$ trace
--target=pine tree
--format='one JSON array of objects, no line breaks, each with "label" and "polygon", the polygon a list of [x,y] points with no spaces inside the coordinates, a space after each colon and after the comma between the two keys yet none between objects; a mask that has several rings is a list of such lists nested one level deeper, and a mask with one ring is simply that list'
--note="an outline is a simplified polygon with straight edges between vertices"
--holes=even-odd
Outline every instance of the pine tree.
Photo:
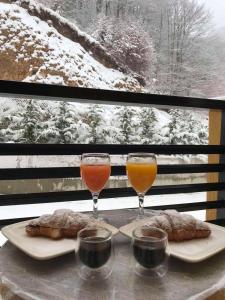
[{"label": "pine tree", "polygon": [[133,108],[128,107],[124,106],[126,107],[121,107],[118,113],[119,124],[120,134],[118,137],[118,139],[119,143],[124,144],[129,144],[134,143],[134,142],[136,139],[136,125],[133,119],[135,115],[135,112]]},{"label": "pine tree", "polygon": [[68,144],[76,142],[78,137],[77,122],[76,114],[73,110],[72,105],[64,101],[60,101],[58,105],[53,108],[51,113],[47,112],[45,121],[42,126],[42,131],[37,142],[42,143],[51,143]]},{"label": "pine tree", "polygon": [[179,121],[180,115],[178,110],[169,109],[169,113],[171,116],[171,120],[168,125],[168,129],[169,129],[168,133],[169,141],[170,144],[175,144],[179,143],[179,140],[177,135],[179,128]]},{"label": "pine tree", "polygon": [[25,112],[26,108],[26,104],[27,104],[26,100],[18,101],[19,102],[20,102],[19,106],[15,105],[15,99],[11,99],[11,100],[1,103],[1,108],[0,112],[1,118],[0,124],[1,130],[2,142],[20,142],[21,132],[22,127],[23,129],[22,119],[22,115],[21,111]]},{"label": "pine tree", "polygon": [[55,117],[51,117],[53,118],[50,118],[44,122],[43,122],[40,134],[39,135],[37,142],[43,144],[59,143],[60,142],[58,137],[59,135],[58,129],[55,126]]},{"label": "pine tree", "polygon": [[200,127],[198,133],[198,139],[199,137],[200,144],[207,145],[209,141],[208,132],[208,127],[206,125],[200,124],[201,125],[201,129]]},{"label": "pine tree", "polygon": [[154,142],[154,136],[156,132],[156,128],[157,118],[155,112],[153,108],[143,108],[142,110],[141,108],[140,118],[140,122],[141,134],[142,144],[150,144]]},{"label": "pine tree", "polygon": [[1,117],[0,122],[0,141],[1,143],[6,142],[8,142],[9,141],[8,136],[6,133],[7,133],[7,128],[9,127],[10,123],[10,118],[11,120],[10,116],[6,116],[5,117],[4,112],[0,112],[2,113],[0,117]]},{"label": "pine tree", "polygon": [[59,105],[59,114],[56,115],[55,120],[55,128],[57,133],[58,143],[64,144],[68,143],[69,144],[75,142],[77,138],[77,127],[76,127],[74,115],[70,104],[64,101],[61,101]]},{"label": "pine tree", "polygon": [[83,120],[79,120],[77,123],[76,128],[77,126],[77,137],[76,142],[81,144],[85,144],[89,142],[89,136],[90,128]]},{"label": "pine tree", "polygon": [[202,127],[203,124],[198,120],[196,118],[192,111],[185,110],[172,109],[168,111],[171,116],[171,120],[168,126],[168,135],[170,144],[184,144],[188,145],[201,144],[206,144],[207,142],[207,128],[204,126]]},{"label": "pine tree", "polygon": [[21,127],[19,135],[19,142],[24,143],[36,143],[37,139],[38,139],[39,131],[41,127],[41,122],[40,118],[41,118],[40,110],[38,106],[35,102],[34,100],[28,100],[26,107],[21,116]]},{"label": "pine tree", "polygon": [[89,143],[94,144],[100,144],[104,143],[104,128],[102,122],[102,110],[99,105],[90,105],[87,115],[87,122],[89,126]]}]

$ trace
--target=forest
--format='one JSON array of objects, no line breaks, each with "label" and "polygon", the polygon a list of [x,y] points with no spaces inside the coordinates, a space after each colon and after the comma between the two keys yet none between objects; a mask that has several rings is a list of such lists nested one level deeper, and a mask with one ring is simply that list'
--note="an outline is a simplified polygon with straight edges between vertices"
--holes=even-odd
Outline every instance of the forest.
[{"label": "forest", "polygon": [[141,75],[145,80],[148,91],[162,94],[204,97],[209,98],[224,95],[225,91],[225,41],[224,28],[217,28],[214,23],[212,14],[205,5],[204,1],[189,0],[76,0],[42,0],[43,4],[47,5],[64,17],[77,25],[100,42],[112,56],[135,72]]},{"label": "forest", "polygon": [[194,113],[188,110],[170,109],[166,111],[162,111],[152,107],[144,108],[138,107],[93,105],[77,104],[60,101],[55,102],[28,100],[29,101],[17,100],[8,101],[2,102],[0,113],[0,142],[31,143],[65,143],[70,144],[74,143],[109,144],[207,144],[208,140],[207,116],[198,112]]}]

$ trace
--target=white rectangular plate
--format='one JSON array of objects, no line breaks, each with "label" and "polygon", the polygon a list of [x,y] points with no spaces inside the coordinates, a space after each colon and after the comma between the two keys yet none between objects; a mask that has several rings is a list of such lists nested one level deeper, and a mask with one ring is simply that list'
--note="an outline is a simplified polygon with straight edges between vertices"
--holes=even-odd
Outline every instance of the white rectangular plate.
[{"label": "white rectangular plate", "polygon": [[[69,253],[77,250],[78,244],[77,239],[68,239],[66,238],[58,240],[53,240],[49,238],[41,237],[29,237],[25,231],[25,227],[30,221],[30,220],[22,222],[16,223],[2,228],[2,234],[13,244],[25,253],[34,258],[40,260],[45,260],[49,259]],[[112,231],[113,235],[117,234],[119,232],[118,229],[111,225],[103,222],[99,222],[99,226],[106,228]]]},{"label": "white rectangular plate", "polygon": [[[171,255],[184,261],[192,263],[196,263],[204,260],[208,258],[225,249],[225,228],[223,227],[208,223],[211,230],[211,235],[207,238],[199,239],[195,239],[187,241],[179,242],[169,242],[169,250]],[[132,231],[137,227],[146,224],[146,219],[139,221],[135,221],[124,226],[120,228],[120,232],[129,237],[132,237]]]}]

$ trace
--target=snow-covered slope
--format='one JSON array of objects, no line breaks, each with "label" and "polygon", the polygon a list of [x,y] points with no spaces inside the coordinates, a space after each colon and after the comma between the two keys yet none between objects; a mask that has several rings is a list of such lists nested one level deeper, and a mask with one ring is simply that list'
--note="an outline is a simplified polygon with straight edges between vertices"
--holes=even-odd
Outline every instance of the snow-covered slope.
[{"label": "snow-covered slope", "polygon": [[124,74],[119,71],[107,68],[97,60],[80,45],[63,36],[53,27],[49,21],[44,22],[37,17],[30,15],[27,10],[15,4],[0,3],[0,62],[1,68],[0,79],[9,79],[49,83],[76,86],[109,89],[134,90],[135,91],[141,90],[140,84],[132,77]]}]

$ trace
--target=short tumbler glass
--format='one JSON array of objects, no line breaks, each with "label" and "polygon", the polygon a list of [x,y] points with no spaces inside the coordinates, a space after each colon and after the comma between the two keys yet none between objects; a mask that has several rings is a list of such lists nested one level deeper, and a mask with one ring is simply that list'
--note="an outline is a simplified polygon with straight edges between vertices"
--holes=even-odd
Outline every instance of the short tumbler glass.
[{"label": "short tumbler glass", "polygon": [[109,277],[112,273],[113,261],[113,252],[112,232],[105,228],[95,227],[81,229],[78,234],[78,241],[79,245],[78,250],[78,272],[80,277],[85,280],[92,280],[96,281],[105,279]]},{"label": "short tumbler glass", "polygon": [[168,267],[169,252],[167,247],[168,243],[168,237],[166,232],[160,229],[153,227],[144,226],[140,226],[133,230],[132,235],[133,267],[136,274],[140,276],[163,277],[167,273]]}]

